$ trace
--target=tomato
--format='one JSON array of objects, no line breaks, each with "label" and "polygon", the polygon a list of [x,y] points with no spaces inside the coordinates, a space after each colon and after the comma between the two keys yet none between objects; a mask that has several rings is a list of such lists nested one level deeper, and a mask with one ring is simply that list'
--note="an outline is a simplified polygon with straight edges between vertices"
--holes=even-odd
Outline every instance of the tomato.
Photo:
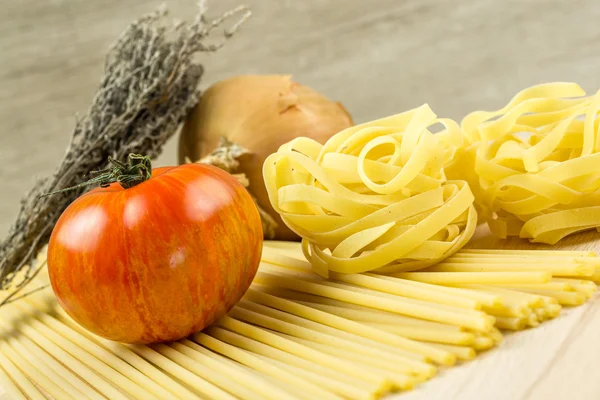
[{"label": "tomato", "polygon": [[251,196],[231,175],[213,166],[198,164],[154,169],[151,178],[135,186],[125,189],[118,183],[92,190],[75,200],[60,217],[51,235],[48,250],[48,267],[51,284],[60,305],[76,321],[91,332],[108,339],[128,343],[148,343],[177,340],[202,329],[222,316],[240,300],[253,280],[261,257],[263,233],[259,213]]}]

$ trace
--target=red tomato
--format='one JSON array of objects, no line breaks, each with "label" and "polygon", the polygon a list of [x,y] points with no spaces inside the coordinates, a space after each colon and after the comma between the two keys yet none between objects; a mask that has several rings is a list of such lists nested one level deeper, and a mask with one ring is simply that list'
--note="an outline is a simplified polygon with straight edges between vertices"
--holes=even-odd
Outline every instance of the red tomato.
[{"label": "red tomato", "polygon": [[48,266],[51,284],[60,304],[73,319],[90,331],[105,338],[126,343],[147,343],[176,340],[202,329],[223,315],[240,300],[253,280],[261,257],[263,233],[259,213],[249,193],[229,174],[213,166],[197,164],[187,164],[182,166],[154,169],[151,179],[125,190],[117,182],[106,188],[95,189],[81,196],[64,211],[53,230],[48,247]]}]

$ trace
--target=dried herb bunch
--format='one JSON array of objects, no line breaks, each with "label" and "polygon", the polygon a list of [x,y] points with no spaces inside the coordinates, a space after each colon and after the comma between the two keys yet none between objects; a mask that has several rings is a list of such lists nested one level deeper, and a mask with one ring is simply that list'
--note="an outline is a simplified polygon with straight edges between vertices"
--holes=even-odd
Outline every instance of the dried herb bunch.
[{"label": "dried herb bunch", "polygon": [[[202,65],[192,59],[199,53],[216,51],[251,14],[246,7],[240,7],[208,22],[205,17],[205,3],[201,0],[197,16],[192,23],[173,23],[167,16],[167,10],[163,8],[132,23],[117,40],[106,57],[105,74],[86,114],[78,119],[64,158],[52,176],[38,181],[22,201],[20,212],[8,236],[0,245],[0,289],[17,288],[4,302],[5,303],[38,273],[32,267],[34,258],[47,241],[56,222],[64,209],[86,189],[82,188],[39,199],[42,194],[77,185],[88,179],[90,171],[106,169],[108,156],[122,161],[130,153],[146,154],[153,159],[160,154],[162,146],[175,133],[189,111],[198,101],[200,94],[198,87],[203,71]],[[234,15],[239,17],[217,45],[206,43],[212,31]],[[20,270],[19,279],[14,278]]]}]

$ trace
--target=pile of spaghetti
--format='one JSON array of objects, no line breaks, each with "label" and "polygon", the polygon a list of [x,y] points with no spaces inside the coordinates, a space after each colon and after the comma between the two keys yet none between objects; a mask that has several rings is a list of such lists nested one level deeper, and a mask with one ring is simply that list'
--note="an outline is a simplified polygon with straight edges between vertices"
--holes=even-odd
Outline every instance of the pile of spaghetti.
[{"label": "pile of spaghetti", "polygon": [[[600,280],[600,260],[594,253],[582,251],[537,251],[461,250],[441,263],[418,272],[404,272],[387,275],[370,273],[356,274],[338,274],[326,279],[313,274],[297,242],[266,242],[261,264],[254,282],[244,298],[229,313],[207,329],[177,342],[146,346],[121,344],[105,340],[88,332],[69,317],[58,305],[50,288],[0,308],[0,387],[8,392],[11,399],[212,399],[216,400],[373,399],[392,392],[408,390],[434,377],[440,369],[474,358],[479,353],[495,347],[504,339],[501,330],[520,330],[535,326],[559,316],[564,306],[580,305],[592,297]],[[44,262],[46,254],[41,254],[38,262]]]}]

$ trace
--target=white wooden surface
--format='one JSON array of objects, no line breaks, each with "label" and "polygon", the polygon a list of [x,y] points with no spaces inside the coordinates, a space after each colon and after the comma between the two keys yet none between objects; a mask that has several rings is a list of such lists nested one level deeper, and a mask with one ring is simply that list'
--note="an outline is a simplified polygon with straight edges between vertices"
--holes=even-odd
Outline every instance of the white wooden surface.
[{"label": "white wooden surface", "polygon": [[[206,66],[205,86],[225,77],[243,73],[291,73],[299,80],[342,102],[358,122],[388,115],[428,102],[439,115],[459,119],[472,109],[498,107],[517,91],[528,85],[554,80],[576,81],[589,91],[600,89],[600,6],[596,0],[481,0],[477,1],[461,0],[221,0],[212,2],[213,15],[243,1],[251,6],[255,14],[241,32],[219,53],[202,58]],[[103,53],[131,20],[165,2],[176,16],[191,16],[195,0],[6,0],[0,3],[0,182],[0,236],[7,232],[17,210],[20,196],[29,188],[34,178],[50,172],[62,156],[73,125],[74,112],[84,112],[100,78]],[[467,399],[545,399],[600,400],[600,306],[598,301],[540,327],[509,337],[502,346],[465,365],[443,372],[439,377],[398,399]],[[176,161],[176,141],[171,141],[158,163],[168,164]],[[591,241],[578,246],[595,246]]]}]

